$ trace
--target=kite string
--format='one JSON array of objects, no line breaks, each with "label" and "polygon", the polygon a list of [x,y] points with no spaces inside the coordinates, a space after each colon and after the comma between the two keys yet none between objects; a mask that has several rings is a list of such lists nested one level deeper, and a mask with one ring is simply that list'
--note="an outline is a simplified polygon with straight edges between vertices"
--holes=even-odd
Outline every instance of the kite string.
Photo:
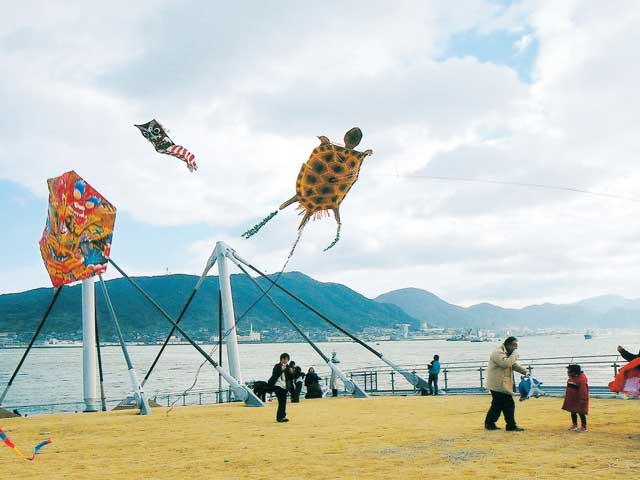
[{"label": "kite string", "polygon": [[617,199],[640,203],[640,198],[629,197],[605,192],[599,192],[571,187],[524,182],[466,177],[443,176],[408,174],[364,174],[365,177],[390,177],[414,179],[420,179],[463,182],[472,183],[478,183],[502,185],[514,186],[530,188],[538,188],[551,190],[564,191]]},{"label": "kite string", "polygon": [[[225,332],[219,342],[227,338],[238,325],[248,314],[269,292],[278,282],[281,276],[289,263],[300,240],[302,235],[303,229],[299,229],[296,239],[282,267],[276,276],[275,280],[271,282],[267,289],[236,319],[234,325]],[[204,360],[199,366],[196,372],[193,382],[170,406],[166,413],[167,417],[174,408],[177,402],[195,388],[198,381],[201,370],[208,361]],[[209,353],[210,358],[217,351],[219,343],[215,343]]]}]

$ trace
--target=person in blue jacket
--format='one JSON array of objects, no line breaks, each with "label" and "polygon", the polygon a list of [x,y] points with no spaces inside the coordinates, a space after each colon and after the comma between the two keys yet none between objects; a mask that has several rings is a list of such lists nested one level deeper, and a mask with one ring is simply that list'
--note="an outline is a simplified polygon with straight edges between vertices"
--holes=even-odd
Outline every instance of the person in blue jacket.
[{"label": "person in blue jacket", "polygon": [[428,366],[429,378],[428,376],[429,394],[434,395],[438,395],[438,376],[440,372],[440,366],[439,355],[435,354],[432,361]]}]

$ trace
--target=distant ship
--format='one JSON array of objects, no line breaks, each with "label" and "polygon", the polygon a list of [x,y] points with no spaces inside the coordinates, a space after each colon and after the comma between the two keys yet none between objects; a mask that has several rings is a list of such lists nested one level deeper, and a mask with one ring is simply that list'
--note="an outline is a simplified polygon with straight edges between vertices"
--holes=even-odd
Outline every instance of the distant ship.
[{"label": "distant ship", "polygon": [[593,333],[590,329],[589,331],[585,332],[584,337],[585,340],[589,340],[593,338]]},{"label": "distant ship", "polygon": [[464,335],[455,335],[445,339],[448,341],[466,341],[469,339]]}]

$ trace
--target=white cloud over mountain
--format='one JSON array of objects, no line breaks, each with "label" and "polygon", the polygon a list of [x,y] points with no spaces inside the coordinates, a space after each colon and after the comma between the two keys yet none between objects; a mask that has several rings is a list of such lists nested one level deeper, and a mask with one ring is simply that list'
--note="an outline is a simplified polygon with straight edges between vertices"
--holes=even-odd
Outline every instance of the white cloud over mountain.
[{"label": "white cloud over mountain", "polygon": [[[184,254],[185,271],[198,273],[215,239],[224,239],[273,272],[281,265],[294,238],[299,219],[292,209],[283,211],[251,242],[240,239],[239,234],[292,195],[296,173],[322,134],[339,141],[346,130],[357,124],[365,132],[361,146],[375,150],[341,209],[344,226],[341,243],[329,253],[320,253],[334,235],[333,219],[309,224],[290,267],[327,281],[339,281],[372,296],[389,289],[414,286],[434,291],[457,303],[491,301],[509,306],[544,300],[567,301],[608,292],[634,297],[640,284],[636,247],[640,232],[634,221],[639,203],[552,190],[402,177],[413,175],[474,178],[564,186],[640,197],[638,87],[640,68],[633,60],[640,37],[640,5],[632,1],[618,3],[527,1],[504,5],[496,1],[460,2],[326,2],[313,6],[298,2],[221,4],[194,2],[115,3],[99,10],[85,2],[57,4],[25,1],[9,10],[0,29],[0,46],[6,73],[0,77],[0,91],[6,102],[0,122],[0,178],[12,180],[45,198],[45,178],[74,168],[138,222],[167,226],[206,223],[211,235],[189,239],[191,246]],[[486,39],[501,32],[518,32],[518,41],[507,49],[512,56],[538,45],[529,84],[497,54],[494,62],[449,51],[450,40],[468,31]],[[132,126],[155,117],[168,127],[174,140],[196,153],[200,169],[193,175],[178,161],[156,154]]]}]

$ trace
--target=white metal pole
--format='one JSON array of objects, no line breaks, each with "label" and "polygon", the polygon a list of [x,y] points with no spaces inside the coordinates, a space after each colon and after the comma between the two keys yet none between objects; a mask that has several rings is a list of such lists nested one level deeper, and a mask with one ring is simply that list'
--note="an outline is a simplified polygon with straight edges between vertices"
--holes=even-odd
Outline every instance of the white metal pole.
[{"label": "white metal pole", "polygon": [[219,276],[219,286],[221,294],[221,298],[224,330],[228,361],[228,369],[230,374],[241,384],[243,383],[240,365],[237,336],[235,325],[235,318],[230,279],[226,255],[230,248],[223,242],[217,242],[216,245],[217,260]]},{"label": "white metal pole", "polygon": [[95,301],[94,276],[82,281],[82,313],[83,335],[83,390],[85,406],[85,412],[97,412],[97,353],[95,339]]}]

